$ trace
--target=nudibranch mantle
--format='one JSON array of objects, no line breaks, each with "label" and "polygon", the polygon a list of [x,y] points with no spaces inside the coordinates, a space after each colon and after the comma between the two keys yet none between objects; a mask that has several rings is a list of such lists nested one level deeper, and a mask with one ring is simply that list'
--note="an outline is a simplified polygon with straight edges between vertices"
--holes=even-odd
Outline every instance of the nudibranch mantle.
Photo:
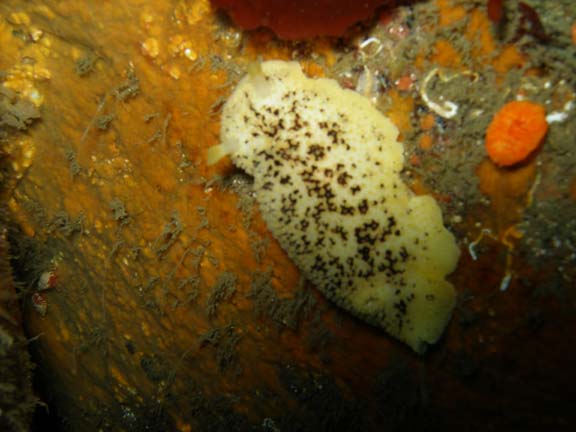
[{"label": "nudibranch mantle", "polygon": [[455,289],[444,277],[455,269],[460,253],[453,235],[444,227],[440,208],[432,196],[416,196],[400,178],[403,165],[403,145],[397,141],[398,129],[362,95],[340,87],[335,80],[306,78],[297,62],[267,61],[251,67],[222,108],[221,144],[208,149],[208,162],[213,163],[228,154],[235,165],[254,177],[254,188],[261,213],[271,232],[303,273],[327,298],[366,322],[382,328],[420,353],[439,339],[451,316],[455,303]]}]

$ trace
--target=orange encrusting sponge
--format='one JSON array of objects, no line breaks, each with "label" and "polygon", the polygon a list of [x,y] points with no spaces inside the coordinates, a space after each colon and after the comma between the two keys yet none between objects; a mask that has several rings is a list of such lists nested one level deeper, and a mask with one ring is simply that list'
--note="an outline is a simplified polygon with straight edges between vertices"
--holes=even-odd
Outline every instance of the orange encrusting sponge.
[{"label": "orange encrusting sponge", "polygon": [[499,166],[511,166],[524,160],[539,146],[547,131],[548,127],[545,108],[539,104],[527,101],[514,101],[506,104],[496,113],[487,129],[486,136],[486,149],[491,160]]}]

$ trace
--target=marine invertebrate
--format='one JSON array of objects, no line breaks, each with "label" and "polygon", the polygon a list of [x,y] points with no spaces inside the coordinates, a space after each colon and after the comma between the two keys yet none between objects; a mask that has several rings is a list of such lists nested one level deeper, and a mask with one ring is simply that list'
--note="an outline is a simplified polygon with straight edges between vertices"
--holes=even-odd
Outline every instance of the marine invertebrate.
[{"label": "marine invertebrate", "polygon": [[499,166],[511,166],[524,160],[539,146],[547,131],[548,127],[545,110],[542,105],[527,101],[513,101],[506,104],[496,113],[487,129],[485,143],[488,154],[491,160]]},{"label": "marine invertebrate", "polygon": [[437,341],[449,319],[454,305],[454,288],[444,277],[455,269],[459,254],[454,237],[443,226],[440,209],[432,197],[414,195],[398,176],[403,164],[403,147],[397,140],[398,132],[395,126],[364,97],[350,90],[341,89],[335,80],[306,78],[296,62],[269,61],[253,67],[224,105],[222,117],[221,144],[208,149],[208,162],[212,163],[229,154],[235,164],[253,176],[256,195],[262,214],[270,230],[305,275],[332,301],[366,321],[383,328],[421,353],[428,345]]},{"label": "marine invertebrate", "polygon": [[257,28],[261,26],[270,28],[282,39],[302,39],[321,35],[342,36],[348,27],[356,22],[364,20],[371,16],[377,7],[388,2],[384,0],[364,0],[360,2],[354,2],[346,0],[317,0],[312,2],[307,0],[267,0],[263,1],[245,0],[212,0],[212,3],[228,12],[235,22],[243,28],[248,30]]}]

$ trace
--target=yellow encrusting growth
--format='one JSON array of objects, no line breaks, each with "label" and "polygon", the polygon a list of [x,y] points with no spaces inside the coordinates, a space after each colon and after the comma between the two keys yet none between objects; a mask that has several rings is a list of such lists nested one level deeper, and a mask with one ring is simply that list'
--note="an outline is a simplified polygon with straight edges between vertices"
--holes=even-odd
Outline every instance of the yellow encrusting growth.
[{"label": "yellow encrusting growth", "polygon": [[222,117],[221,144],[209,150],[209,162],[213,163],[228,154],[236,165],[254,177],[254,185],[261,212],[270,230],[305,275],[332,301],[371,324],[381,327],[419,352],[438,340],[451,316],[455,301],[454,287],[444,279],[456,266],[460,254],[454,236],[443,226],[441,210],[431,196],[415,196],[401,180],[399,173],[403,165],[403,147],[397,140],[398,132],[392,122],[375,109],[367,99],[352,91],[343,89],[332,79],[308,79],[296,62],[268,61],[255,68],[240,82],[224,107]]}]

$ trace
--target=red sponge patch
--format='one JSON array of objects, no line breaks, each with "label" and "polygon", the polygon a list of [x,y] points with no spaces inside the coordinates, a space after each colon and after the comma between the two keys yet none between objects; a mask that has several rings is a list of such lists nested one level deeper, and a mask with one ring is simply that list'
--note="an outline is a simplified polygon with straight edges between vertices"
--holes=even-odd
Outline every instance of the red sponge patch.
[{"label": "red sponge patch", "polygon": [[372,16],[376,8],[387,2],[385,0],[238,0],[211,0],[214,5],[226,11],[239,26],[248,30],[264,27],[271,29],[277,36],[283,39],[303,39],[321,35],[334,36],[342,36],[351,25]]}]

